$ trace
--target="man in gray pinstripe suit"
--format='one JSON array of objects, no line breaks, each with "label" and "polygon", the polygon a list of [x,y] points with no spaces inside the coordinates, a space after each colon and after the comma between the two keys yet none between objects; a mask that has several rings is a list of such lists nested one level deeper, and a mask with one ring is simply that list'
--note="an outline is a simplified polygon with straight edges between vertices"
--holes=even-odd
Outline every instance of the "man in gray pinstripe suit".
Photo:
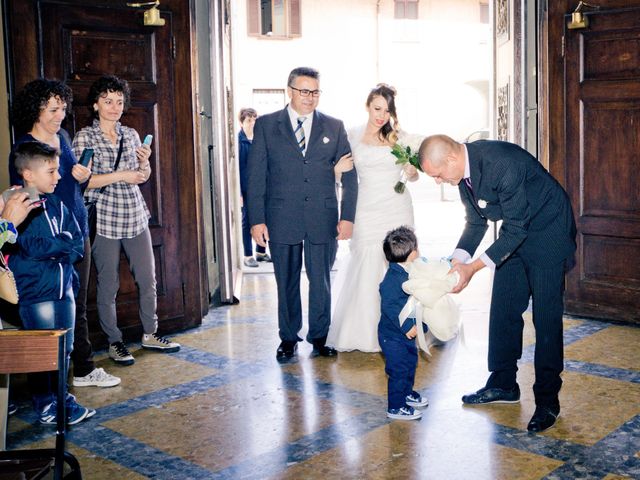
[{"label": "man in gray pinstripe suit", "polygon": [[[475,273],[486,266],[495,270],[490,312],[488,364],[491,374],[485,386],[476,392],[462,397],[464,404],[514,403],[520,400],[520,391],[516,381],[517,363],[522,353],[523,313],[527,310],[530,297],[533,301],[533,319],[536,330],[535,371],[536,379],[533,387],[537,409],[527,427],[529,431],[539,432],[553,426],[560,412],[558,396],[562,382],[560,375],[563,369],[563,344],[562,329],[564,274],[573,259],[576,231],[571,205],[566,192],[532,155],[518,146],[507,142],[483,141],[461,144],[444,135],[435,135],[424,140],[419,151],[422,169],[439,184],[443,182],[458,186],[466,212],[466,225],[452,257],[452,271],[459,272],[460,280],[452,292],[456,293],[465,288]],[[498,239],[475,260],[469,263],[488,227],[487,220],[503,221]]]}]

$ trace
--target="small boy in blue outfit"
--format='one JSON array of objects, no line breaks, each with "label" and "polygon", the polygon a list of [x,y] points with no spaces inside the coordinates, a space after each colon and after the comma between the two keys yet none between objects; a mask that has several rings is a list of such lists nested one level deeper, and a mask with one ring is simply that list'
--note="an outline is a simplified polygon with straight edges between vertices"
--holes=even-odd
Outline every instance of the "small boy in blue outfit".
[{"label": "small boy in blue outfit", "polygon": [[418,358],[417,348],[414,340],[417,334],[415,318],[408,317],[401,325],[399,316],[410,296],[402,290],[402,284],[410,278],[405,267],[419,256],[417,239],[412,229],[402,226],[387,233],[383,243],[383,248],[389,267],[379,288],[381,299],[381,316],[378,327],[378,340],[385,358],[385,371],[388,376],[388,404],[387,417],[402,420],[412,420],[421,418],[422,413],[413,407],[426,407],[429,402],[413,389],[414,380]]},{"label": "small boy in blue outfit", "polygon": [[[49,145],[35,141],[21,143],[15,150],[15,165],[26,186],[34,188],[40,193],[40,208],[33,209],[18,229],[17,248],[10,256],[9,265],[14,274],[19,296],[19,312],[25,329],[68,329],[66,336],[66,361],[63,367],[68,372],[70,354],[73,348],[73,335],[75,319],[74,279],[76,275],[73,264],[83,257],[84,249],[84,239],[75,218],[59,198],[52,194],[60,178],[58,151]],[[29,382],[33,396],[34,408],[41,424],[56,425],[56,403],[55,396],[57,377],[54,372],[29,375]],[[80,406],[73,395],[67,394],[66,403],[68,424],[75,424],[95,414],[95,410]]]}]

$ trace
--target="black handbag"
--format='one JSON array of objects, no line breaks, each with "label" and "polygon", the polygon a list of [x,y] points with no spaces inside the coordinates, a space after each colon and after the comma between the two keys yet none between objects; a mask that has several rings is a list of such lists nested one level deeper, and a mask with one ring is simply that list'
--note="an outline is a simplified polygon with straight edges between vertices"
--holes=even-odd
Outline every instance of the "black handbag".
[{"label": "black handbag", "polygon": [[[107,185],[101,187],[95,199],[84,203],[87,211],[87,218],[89,230],[89,238],[91,243],[93,243],[96,234],[97,226],[97,203],[99,196],[103,193],[107,186]],[[119,148],[116,160],[112,171],[115,172],[118,168],[122,153],[123,149],[123,142],[124,136],[122,136],[120,142]]]}]

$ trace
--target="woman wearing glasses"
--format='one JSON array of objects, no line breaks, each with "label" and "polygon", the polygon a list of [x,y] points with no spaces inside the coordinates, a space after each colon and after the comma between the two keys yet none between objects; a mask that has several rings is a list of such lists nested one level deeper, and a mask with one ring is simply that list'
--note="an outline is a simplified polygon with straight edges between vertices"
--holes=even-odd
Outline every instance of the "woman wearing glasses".
[{"label": "woman wearing glasses", "polygon": [[349,132],[349,139],[352,149],[353,159],[359,178],[358,199],[352,238],[350,244],[350,255],[342,261],[333,285],[332,297],[333,301],[332,323],[328,334],[327,343],[339,351],[359,350],[365,352],[377,352],[381,350],[378,342],[377,327],[380,316],[380,299],[378,287],[388,267],[382,248],[382,242],[387,232],[402,225],[410,226],[414,224],[412,201],[409,192],[399,193],[393,188],[399,178],[404,177],[410,181],[418,180],[418,171],[409,164],[403,166],[397,165],[391,149],[398,139],[399,132],[395,103],[396,89],[384,84],[379,84],[369,94],[366,101],[368,120],[366,124]]}]

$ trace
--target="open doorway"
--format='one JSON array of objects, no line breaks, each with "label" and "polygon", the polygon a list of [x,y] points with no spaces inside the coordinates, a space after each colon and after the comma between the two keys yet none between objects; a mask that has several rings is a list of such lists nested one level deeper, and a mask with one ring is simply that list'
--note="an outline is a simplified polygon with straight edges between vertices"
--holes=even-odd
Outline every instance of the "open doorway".
[{"label": "open doorway", "polygon": [[[270,2],[272,8],[265,8],[261,0],[250,0],[246,2],[233,2],[231,8],[233,31],[233,66],[235,113],[246,106],[256,109],[260,115],[282,109],[288,101],[286,94],[286,78],[290,70],[298,66],[312,66],[320,71],[322,93],[319,110],[343,120],[347,130],[366,123],[365,100],[372,87],[381,82],[392,85],[397,89],[396,105],[401,129],[408,133],[424,136],[437,133],[445,133],[460,141],[491,137],[493,58],[490,8],[487,0],[451,0],[447,2],[405,1],[394,0],[305,2],[293,0]],[[464,213],[456,187],[440,186],[422,174],[405,194],[412,196],[417,233],[425,256],[437,258],[451,254],[464,224]],[[262,262],[258,268],[243,268],[244,273],[273,271],[269,264]],[[242,263],[241,234],[237,233],[238,264]],[[348,247],[348,242],[341,242],[338,258]],[[397,179],[390,179],[390,189]]]}]

